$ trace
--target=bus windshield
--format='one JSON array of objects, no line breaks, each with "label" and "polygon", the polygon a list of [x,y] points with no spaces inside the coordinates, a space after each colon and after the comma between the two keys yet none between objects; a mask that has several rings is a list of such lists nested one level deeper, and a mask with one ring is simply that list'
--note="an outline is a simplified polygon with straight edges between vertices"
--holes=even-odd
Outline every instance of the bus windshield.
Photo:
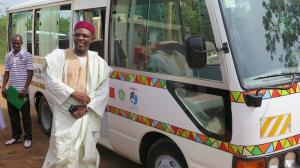
[{"label": "bus windshield", "polygon": [[[300,72],[299,63],[300,65],[300,13],[299,11],[300,5],[299,1],[287,0],[267,0],[263,1],[253,0],[220,0],[220,4],[231,48],[240,82],[244,88],[248,89],[274,85],[279,85],[289,82],[285,76],[273,78],[274,75],[284,73],[296,73]],[[266,80],[265,76],[271,76]]]}]

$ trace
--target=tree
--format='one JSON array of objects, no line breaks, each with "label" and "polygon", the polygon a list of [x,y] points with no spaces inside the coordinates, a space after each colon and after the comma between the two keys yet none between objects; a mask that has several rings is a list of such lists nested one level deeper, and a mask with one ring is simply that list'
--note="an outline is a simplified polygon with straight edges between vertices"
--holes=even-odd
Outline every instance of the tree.
[{"label": "tree", "polygon": [[0,63],[3,63],[3,61],[7,51],[6,44],[6,17],[4,16],[0,16],[0,37],[3,37],[0,40]]},{"label": "tree", "polygon": [[183,0],[179,2],[182,4],[180,5],[181,9],[181,14],[183,22],[185,28],[188,28],[188,30],[185,30],[185,34],[189,34],[192,36],[196,36],[200,35],[206,39],[204,40],[213,41],[214,41],[214,39],[209,16],[206,4],[204,0]]},{"label": "tree", "polygon": [[265,9],[267,10],[265,15],[263,18],[264,29],[267,31],[265,35],[267,44],[266,49],[271,55],[271,59],[273,60],[275,55],[279,55],[279,61],[284,63],[285,67],[298,67],[298,62],[300,55],[296,55],[294,51],[300,51],[300,0],[270,0],[268,1],[263,1],[262,3]]},{"label": "tree", "polygon": [[70,20],[68,18],[60,17],[59,20],[59,33],[62,33],[68,35],[66,34],[70,34],[69,33]]}]

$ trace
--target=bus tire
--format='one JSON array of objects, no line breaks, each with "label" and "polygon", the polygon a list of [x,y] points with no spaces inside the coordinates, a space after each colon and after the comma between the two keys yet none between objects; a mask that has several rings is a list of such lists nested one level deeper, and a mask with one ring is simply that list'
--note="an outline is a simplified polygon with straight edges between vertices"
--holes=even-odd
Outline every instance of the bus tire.
[{"label": "bus tire", "polygon": [[187,164],[184,158],[182,153],[175,143],[170,140],[166,138],[162,138],[153,143],[149,150],[147,157],[146,166],[146,168],[188,168]]},{"label": "bus tire", "polygon": [[51,110],[47,101],[45,97],[43,96],[41,96],[39,103],[39,107],[38,105],[39,111],[38,109],[39,113],[39,115],[38,113],[40,119],[43,130],[44,133],[48,136],[50,136],[51,132],[52,124],[52,118],[53,116]]}]

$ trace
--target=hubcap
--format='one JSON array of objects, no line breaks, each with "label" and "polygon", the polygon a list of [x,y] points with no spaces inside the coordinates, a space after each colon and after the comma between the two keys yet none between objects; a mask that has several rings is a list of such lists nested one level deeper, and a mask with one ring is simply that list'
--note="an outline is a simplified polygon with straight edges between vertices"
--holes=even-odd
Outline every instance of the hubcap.
[{"label": "hubcap", "polygon": [[158,157],[155,162],[155,168],[181,168],[180,164],[179,163],[176,159],[169,155],[162,155]]},{"label": "hubcap", "polygon": [[41,114],[41,117],[42,123],[44,127],[46,130],[50,129],[51,125],[51,111],[47,104],[45,103],[44,102],[41,108],[41,112],[40,110]]}]

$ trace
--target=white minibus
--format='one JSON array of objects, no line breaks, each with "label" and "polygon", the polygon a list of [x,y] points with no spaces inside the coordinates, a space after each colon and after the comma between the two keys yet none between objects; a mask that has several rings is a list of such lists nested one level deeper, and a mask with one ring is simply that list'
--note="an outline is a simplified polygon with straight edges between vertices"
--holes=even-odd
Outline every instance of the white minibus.
[{"label": "white minibus", "polygon": [[113,69],[110,78],[109,102],[102,123],[101,138],[98,142],[114,151],[147,168],[300,168],[300,104],[296,102],[300,101],[300,42],[300,3],[296,0],[165,0],[42,0],[30,0],[8,9],[8,40],[15,32],[24,36],[24,47],[34,55],[35,75],[30,90],[30,101],[37,110],[42,127],[48,135],[51,130],[52,114],[48,104],[40,69],[44,56],[55,48],[63,48],[73,47],[72,40],[73,25],[79,20],[86,20],[94,24],[97,30],[96,39],[91,49],[99,52]]}]

